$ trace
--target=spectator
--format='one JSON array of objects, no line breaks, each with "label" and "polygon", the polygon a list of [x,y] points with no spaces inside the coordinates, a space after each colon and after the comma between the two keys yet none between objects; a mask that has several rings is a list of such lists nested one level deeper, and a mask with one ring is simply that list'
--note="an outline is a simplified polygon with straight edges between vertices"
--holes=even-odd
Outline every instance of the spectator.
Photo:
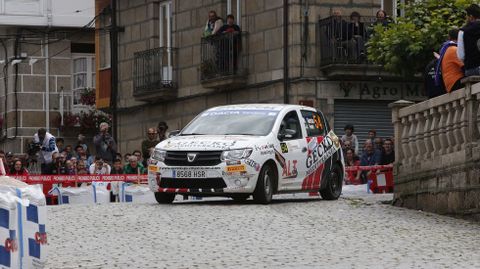
[{"label": "spectator", "polygon": [[[141,152],[138,150],[134,150],[132,153],[133,156],[137,157],[138,162],[143,164],[144,160],[142,158]],[[145,168],[145,165],[144,166]]]},{"label": "spectator", "polygon": [[94,161],[93,157],[87,154],[83,147],[81,145],[77,145],[75,149],[76,153],[77,153],[77,157],[79,161],[81,160],[85,162],[87,167],[89,167]]},{"label": "spectator", "polygon": [[348,141],[348,140],[344,142],[341,142],[344,158],[346,158],[347,150],[352,149],[351,141]]},{"label": "spectator", "polygon": [[77,140],[77,145],[79,145],[83,147],[85,152],[88,153],[88,147],[85,141],[85,136],[83,134],[79,134]]},{"label": "spectator", "polygon": [[208,15],[209,18],[206,23],[204,30],[203,36],[206,37],[208,37],[217,34],[217,33],[222,26],[223,24],[223,20],[219,17],[217,15],[216,11],[212,10],[211,10]]},{"label": "spectator", "polygon": [[74,165],[72,161],[71,160],[67,160],[65,163],[65,174],[70,175],[75,175],[76,173]]},{"label": "spectator", "polygon": [[385,152],[383,152],[380,164],[382,165],[386,165],[391,164],[395,161],[395,154],[393,144],[393,140],[389,138],[386,138],[383,145],[384,151]]},{"label": "spectator", "polygon": [[219,30],[218,33],[228,36],[228,42],[223,42],[219,47],[219,54],[221,58],[220,65],[220,70],[226,72],[232,70],[235,72],[237,71],[238,63],[237,65],[238,55],[241,48],[241,36],[240,34],[241,30],[239,26],[235,22],[235,18],[231,13],[227,17],[227,24],[223,25]]},{"label": "spectator", "polygon": [[434,59],[430,61],[428,65],[426,67],[424,73],[424,85],[426,93],[426,94],[429,98],[433,98],[441,95],[446,93],[446,91],[443,83],[438,84],[437,86],[436,79],[436,67],[439,62],[440,55],[434,51],[433,56],[434,54]]},{"label": "spectator", "polygon": [[148,160],[150,157],[152,152],[156,145],[160,142],[157,137],[157,131],[153,128],[148,128],[147,135],[147,139],[143,140],[141,145],[142,155],[144,160]]},{"label": "spectator", "polygon": [[160,121],[162,122],[159,122],[157,127],[158,137],[159,142],[161,142],[166,139],[167,139],[166,133],[168,129],[168,125],[164,121]]},{"label": "spectator", "polygon": [[360,161],[358,157],[355,153],[353,149],[350,148],[346,150],[345,165],[348,166],[356,166],[360,165]]},{"label": "spectator", "polygon": [[64,139],[62,138],[57,138],[56,141],[57,147],[59,152],[62,152],[64,149]]},{"label": "spectator", "polygon": [[66,155],[66,159],[69,160],[73,157],[72,146],[70,145],[66,145],[63,151],[63,153],[64,151]]},{"label": "spectator", "polygon": [[467,76],[480,75],[480,51],[478,48],[478,41],[480,38],[480,7],[476,4],[472,4],[466,8],[467,18],[467,24],[462,28],[460,30],[458,34],[458,44],[457,55],[460,60],[464,62],[465,74]]},{"label": "spectator", "polygon": [[122,154],[117,152],[116,154],[116,158],[114,159],[122,159]]},{"label": "spectator", "polygon": [[58,149],[55,141],[55,137],[48,132],[44,128],[40,128],[33,138],[34,143],[40,147],[40,154],[39,154],[41,166],[41,174],[51,174],[52,172],[51,170],[53,161],[52,157],[53,153],[58,153]]},{"label": "spectator", "polygon": [[380,25],[384,26],[382,27],[387,27],[390,22],[390,19],[387,14],[384,10],[381,9],[376,12],[376,19],[374,23],[373,22],[373,26]]},{"label": "spectator", "polygon": [[21,160],[17,159],[15,159],[13,163],[13,167],[11,168],[9,172],[10,172],[9,175],[16,176],[25,176],[29,174],[28,170],[24,167],[24,165]]},{"label": "spectator", "polygon": [[89,168],[89,173],[93,175],[106,175],[110,174],[111,170],[111,168],[109,164],[103,161],[102,157],[98,155],[95,157],[95,161]]},{"label": "spectator", "polygon": [[113,166],[111,172],[111,174],[116,174],[114,175],[120,174],[124,174],[123,164],[122,163],[122,159],[118,159],[118,158],[114,160]]},{"label": "spectator", "polygon": [[12,152],[7,152],[5,156],[6,162],[6,168],[4,168],[8,171],[12,169],[14,165],[14,156]]},{"label": "spectator", "polygon": [[331,25],[328,29],[329,32],[327,34],[328,38],[335,43],[338,42],[347,41],[348,32],[347,27],[347,23],[343,20],[341,11],[338,9],[336,9],[332,11],[332,18]]},{"label": "spectator", "polygon": [[[366,140],[365,145],[365,149],[360,160],[360,165],[363,166],[370,166],[377,165],[380,163],[381,159],[381,153],[377,150],[374,149],[374,146],[371,140]],[[364,171],[358,175],[362,178],[362,183],[366,183],[368,179],[373,171],[369,170],[371,171]]]},{"label": "spectator", "polygon": [[367,137],[373,144],[375,141],[376,135],[376,131],[375,129],[371,129],[368,133]]},{"label": "spectator", "polygon": [[138,161],[137,157],[132,155],[129,159],[129,163],[124,167],[124,173],[127,174],[145,174],[146,171],[145,170],[144,166]]},{"label": "spectator", "polygon": [[129,159],[132,154],[130,153],[126,153],[124,157],[124,162],[128,163]]},{"label": "spectator", "polygon": [[2,150],[0,150],[0,161],[2,161],[5,168],[5,169],[7,168],[7,164],[5,156],[5,152]]},{"label": "spectator", "polygon": [[77,163],[76,171],[77,175],[82,175],[87,174],[89,173],[87,169],[87,167],[85,161],[81,160],[80,159]]},{"label": "spectator", "polygon": [[[360,165],[360,161],[358,157],[355,153],[353,149],[350,148],[346,150],[345,159],[345,166],[349,167],[354,166],[358,166]],[[354,180],[358,181],[358,177],[356,176],[360,173],[357,171],[350,171],[346,173],[347,177],[346,178],[346,183],[349,184],[356,182]]]},{"label": "spectator", "polygon": [[346,141],[348,141],[352,144],[350,145],[354,145],[353,150],[354,148],[354,152],[358,152],[359,147],[359,143],[357,137],[354,133],[354,126],[349,124],[347,124],[344,128],[345,133],[342,137],[341,139],[343,144],[345,144]]},{"label": "spectator", "polygon": [[380,137],[376,137],[374,140],[374,146],[375,150],[377,150],[383,153],[383,139]]},{"label": "spectator", "polygon": [[355,11],[351,13],[350,18],[351,22],[348,25],[348,39],[350,40],[349,49],[349,54],[353,59],[358,60],[365,60],[365,41],[364,39],[366,35],[366,30],[362,21],[361,23],[361,15]]},{"label": "spectator", "polygon": [[51,173],[51,174],[58,175],[64,175],[66,174],[66,170],[65,163],[64,163],[62,155],[58,153],[55,153],[52,158],[53,158],[54,162],[52,166]]},{"label": "spectator", "polygon": [[94,138],[93,140],[96,150],[97,155],[101,157],[103,161],[107,162],[108,163],[112,163],[116,155],[116,144],[113,138],[108,132],[109,125],[105,122],[102,122],[99,127],[100,131]]},{"label": "spectator", "polygon": [[440,57],[437,63],[435,75],[435,82],[438,87],[442,83],[447,93],[460,89],[462,87],[461,80],[464,76],[463,67],[463,63],[458,59],[457,54],[457,43],[458,29],[454,28],[448,32],[449,40],[443,44],[440,53]]}]

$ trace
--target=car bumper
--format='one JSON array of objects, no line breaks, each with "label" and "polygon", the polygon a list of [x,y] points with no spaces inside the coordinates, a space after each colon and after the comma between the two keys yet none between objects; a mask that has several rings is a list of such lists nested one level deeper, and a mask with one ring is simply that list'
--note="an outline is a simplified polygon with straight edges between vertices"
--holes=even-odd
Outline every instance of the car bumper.
[{"label": "car bumper", "polygon": [[[183,193],[213,195],[227,195],[230,193],[253,193],[259,173],[258,167],[252,167],[242,162],[234,165],[227,165],[223,163],[219,165],[211,167],[194,166],[182,167],[177,167],[167,166],[161,162],[148,166],[148,181],[150,189],[154,192],[179,193]],[[199,178],[194,177],[190,178],[178,178],[179,171],[193,171],[205,173],[205,177]]]}]

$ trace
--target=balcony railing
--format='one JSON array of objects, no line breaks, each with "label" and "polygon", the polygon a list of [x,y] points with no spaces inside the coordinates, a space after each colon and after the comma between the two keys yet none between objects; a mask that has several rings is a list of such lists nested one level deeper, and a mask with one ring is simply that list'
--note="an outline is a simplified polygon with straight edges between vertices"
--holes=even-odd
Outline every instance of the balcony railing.
[{"label": "balcony railing", "polygon": [[163,90],[176,89],[177,85],[176,72],[173,70],[176,65],[176,49],[168,47],[162,47],[134,53],[134,76],[133,80],[134,86],[134,90],[133,94],[135,97],[154,94]]},{"label": "balcony railing", "polygon": [[332,64],[363,64],[367,63],[366,50],[365,45],[371,34],[375,20],[375,17],[362,17],[358,23],[351,21],[349,17],[332,16],[319,21],[318,32],[318,38],[317,42],[320,49],[320,65],[324,66]]},{"label": "balcony railing", "polygon": [[214,80],[234,78],[235,77],[242,77],[246,75],[248,63],[247,60],[247,32],[242,32],[240,33],[229,33],[207,37],[201,39],[201,79],[202,83]]}]

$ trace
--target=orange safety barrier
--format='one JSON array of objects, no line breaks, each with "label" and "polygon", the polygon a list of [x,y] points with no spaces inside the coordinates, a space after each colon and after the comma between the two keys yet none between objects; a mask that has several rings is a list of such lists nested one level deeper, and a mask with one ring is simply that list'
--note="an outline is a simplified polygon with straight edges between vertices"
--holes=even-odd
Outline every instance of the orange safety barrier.
[{"label": "orange safety barrier", "polygon": [[351,166],[345,168],[346,173],[346,177],[345,179],[347,184],[352,184],[356,185],[361,184],[360,179],[358,181],[356,178],[357,173],[361,171],[374,171],[370,175],[368,179],[368,188],[374,193],[389,193],[393,192],[393,186],[394,188],[393,179],[393,165],[377,165],[373,166]]}]

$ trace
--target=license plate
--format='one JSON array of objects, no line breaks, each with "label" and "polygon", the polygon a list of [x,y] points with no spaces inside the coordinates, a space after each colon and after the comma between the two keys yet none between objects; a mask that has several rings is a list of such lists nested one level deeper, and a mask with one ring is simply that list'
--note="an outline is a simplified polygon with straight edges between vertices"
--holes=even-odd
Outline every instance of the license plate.
[{"label": "license plate", "polygon": [[207,171],[201,170],[174,170],[173,173],[173,177],[176,178],[205,178],[207,177],[206,172]]}]

